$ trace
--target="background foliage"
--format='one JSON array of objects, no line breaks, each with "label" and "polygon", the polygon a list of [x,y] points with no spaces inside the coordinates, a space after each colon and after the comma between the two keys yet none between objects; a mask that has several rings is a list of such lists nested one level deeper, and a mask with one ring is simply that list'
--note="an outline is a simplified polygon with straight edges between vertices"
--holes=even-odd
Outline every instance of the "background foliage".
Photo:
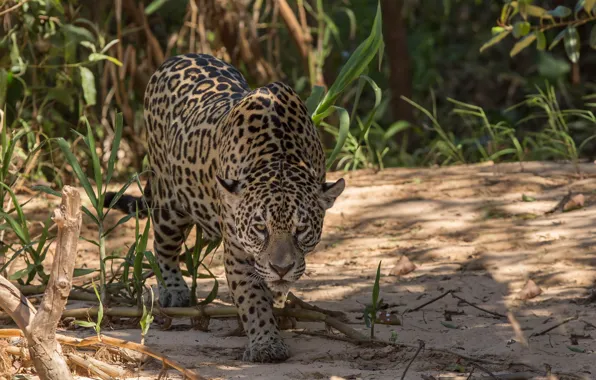
[{"label": "background foliage", "polygon": [[[28,266],[11,277],[23,283],[47,279],[42,264],[52,237],[49,218],[39,236],[28,235],[28,224],[15,193],[38,190],[52,194],[65,183],[80,183],[94,206],[85,212],[96,226],[102,300],[111,282],[119,283],[118,295],[140,303],[147,272],[158,272],[151,252],[146,248],[149,228],[137,232],[137,240],[124,256],[105,251],[105,238],[112,230],[103,225],[107,213],[100,208],[110,180],[125,182],[120,195],[131,185],[140,186],[146,150],[142,116],[143,92],[151,74],[169,56],[190,52],[210,53],[238,66],[253,87],[275,80],[285,80],[301,94],[321,132],[331,170],[458,164],[486,161],[569,160],[573,162],[596,158],[596,5],[594,0],[546,0],[494,1],[472,0],[380,0],[380,8],[370,0],[123,0],[105,1],[9,0],[0,4],[0,107],[2,115],[0,179],[1,219],[0,242],[8,230],[19,248],[2,243],[0,253],[11,260],[21,256]],[[189,249],[188,262],[194,280],[211,274],[198,274],[205,256],[199,246]],[[117,277],[106,278],[107,266],[116,267]],[[115,227],[137,216],[127,214]]]}]

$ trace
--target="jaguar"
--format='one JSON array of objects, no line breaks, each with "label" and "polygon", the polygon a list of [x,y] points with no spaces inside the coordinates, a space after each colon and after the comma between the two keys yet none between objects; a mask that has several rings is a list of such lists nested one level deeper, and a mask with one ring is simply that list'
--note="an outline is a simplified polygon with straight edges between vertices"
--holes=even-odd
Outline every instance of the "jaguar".
[{"label": "jaguar", "polygon": [[[305,273],[305,258],[320,242],[325,215],[346,187],[344,179],[326,182],[325,156],[321,140],[304,103],[292,88],[279,81],[251,90],[245,78],[235,67],[215,57],[204,54],[185,54],[168,58],[151,76],[145,91],[144,104],[144,122],[147,133],[149,173],[142,197],[121,196],[112,207],[126,213],[140,212],[143,217],[150,215],[154,235],[153,248],[165,285],[159,284],[159,302],[162,307],[181,307],[189,305],[191,295],[179,266],[181,248],[193,226],[200,228],[206,241],[221,241],[227,283],[248,341],[242,360],[254,362],[280,362],[290,357],[290,350],[282,338],[274,309],[283,307],[290,287]],[[115,196],[113,192],[106,195],[104,207],[109,207]]]}]

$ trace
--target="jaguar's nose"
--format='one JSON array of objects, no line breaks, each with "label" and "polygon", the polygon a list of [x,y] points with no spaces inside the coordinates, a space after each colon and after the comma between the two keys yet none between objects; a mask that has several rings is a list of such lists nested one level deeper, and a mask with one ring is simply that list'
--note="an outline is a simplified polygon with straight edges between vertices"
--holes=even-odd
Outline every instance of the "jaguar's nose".
[{"label": "jaguar's nose", "polygon": [[284,279],[282,278],[294,267],[295,263],[294,261],[290,264],[286,266],[280,266],[269,262],[270,267],[280,276],[280,279]]}]

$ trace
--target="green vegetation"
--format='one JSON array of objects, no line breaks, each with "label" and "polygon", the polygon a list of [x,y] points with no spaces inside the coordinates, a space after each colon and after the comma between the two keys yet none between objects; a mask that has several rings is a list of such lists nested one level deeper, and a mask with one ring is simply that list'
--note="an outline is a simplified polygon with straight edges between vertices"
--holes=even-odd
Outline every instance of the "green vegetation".
[{"label": "green vegetation", "polygon": [[[167,56],[194,51],[208,52],[236,64],[254,87],[279,78],[293,86],[304,98],[315,125],[320,129],[328,156],[327,165],[330,170],[464,164],[487,161],[523,163],[532,160],[564,160],[574,163],[596,156],[596,88],[594,62],[596,43],[596,1],[580,0],[573,9],[560,6],[550,10],[546,1],[508,1],[504,3],[454,0],[412,2],[400,10],[403,17],[383,14],[381,5],[365,1],[290,1],[291,16],[271,9],[265,1],[253,1],[241,12],[229,14],[251,27],[246,30],[231,30],[214,15],[203,31],[196,24],[196,12],[189,1],[123,1],[117,9],[98,1],[93,5],[77,1],[11,0],[0,6],[3,23],[0,35],[0,201],[0,270],[3,274],[14,260],[24,260],[25,268],[8,276],[22,285],[48,282],[42,265],[54,236],[49,216],[35,229],[23,210],[27,203],[16,198],[26,189],[55,196],[64,183],[76,183],[84,189],[89,206],[82,208],[96,233],[92,242],[100,259],[95,267],[76,269],[75,276],[97,277],[100,302],[105,305],[112,296],[143,308],[147,278],[153,274],[163,282],[149,244],[150,218],[141,230],[138,213],[127,214],[109,228],[106,222],[111,209],[102,209],[108,185],[121,184],[110,207],[134,184],[141,188],[142,173],[133,172],[142,166],[146,153],[142,118],[143,92],[150,75]],[[216,251],[218,244],[206,245],[198,229],[194,247],[186,249],[185,262],[195,294],[199,278],[214,278],[205,259]],[[135,218],[136,236],[134,243],[120,251],[106,252],[106,240],[119,226]],[[365,312],[373,337],[380,276],[378,269],[371,306]],[[407,32],[401,41],[385,34],[388,19]],[[408,53],[397,61],[387,53],[398,44]],[[397,113],[395,99],[408,105],[411,116]],[[216,281],[202,305],[213,301],[219,293]],[[412,64],[394,81],[393,67],[406,67],[406,60]],[[153,314],[144,309],[143,328],[145,333]],[[288,25],[293,21],[303,29],[297,34]],[[393,86],[408,80],[410,91]],[[239,41],[245,42],[251,54],[244,54]],[[217,2],[206,2],[217,16]],[[485,28],[498,18],[498,26]],[[234,34],[231,41],[222,29]],[[90,280],[81,287],[89,291]]]}]

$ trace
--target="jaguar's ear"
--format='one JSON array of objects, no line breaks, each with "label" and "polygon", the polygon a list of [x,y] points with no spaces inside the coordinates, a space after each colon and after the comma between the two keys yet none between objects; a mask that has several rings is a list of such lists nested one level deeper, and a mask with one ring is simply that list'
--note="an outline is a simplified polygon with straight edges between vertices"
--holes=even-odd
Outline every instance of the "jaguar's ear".
[{"label": "jaguar's ear", "polygon": [[322,185],[322,190],[321,195],[319,201],[321,205],[324,209],[328,209],[332,207],[334,203],[337,198],[343,191],[345,187],[345,182],[343,178],[341,178],[335,182],[327,182]]},{"label": "jaguar's ear", "polygon": [[240,195],[242,191],[242,187],[240,181],[227,179],[224,179],[216,175],[218,186],[219,191],[222,198],[224,200],[231,205],[235,206],[240,199]]}]

